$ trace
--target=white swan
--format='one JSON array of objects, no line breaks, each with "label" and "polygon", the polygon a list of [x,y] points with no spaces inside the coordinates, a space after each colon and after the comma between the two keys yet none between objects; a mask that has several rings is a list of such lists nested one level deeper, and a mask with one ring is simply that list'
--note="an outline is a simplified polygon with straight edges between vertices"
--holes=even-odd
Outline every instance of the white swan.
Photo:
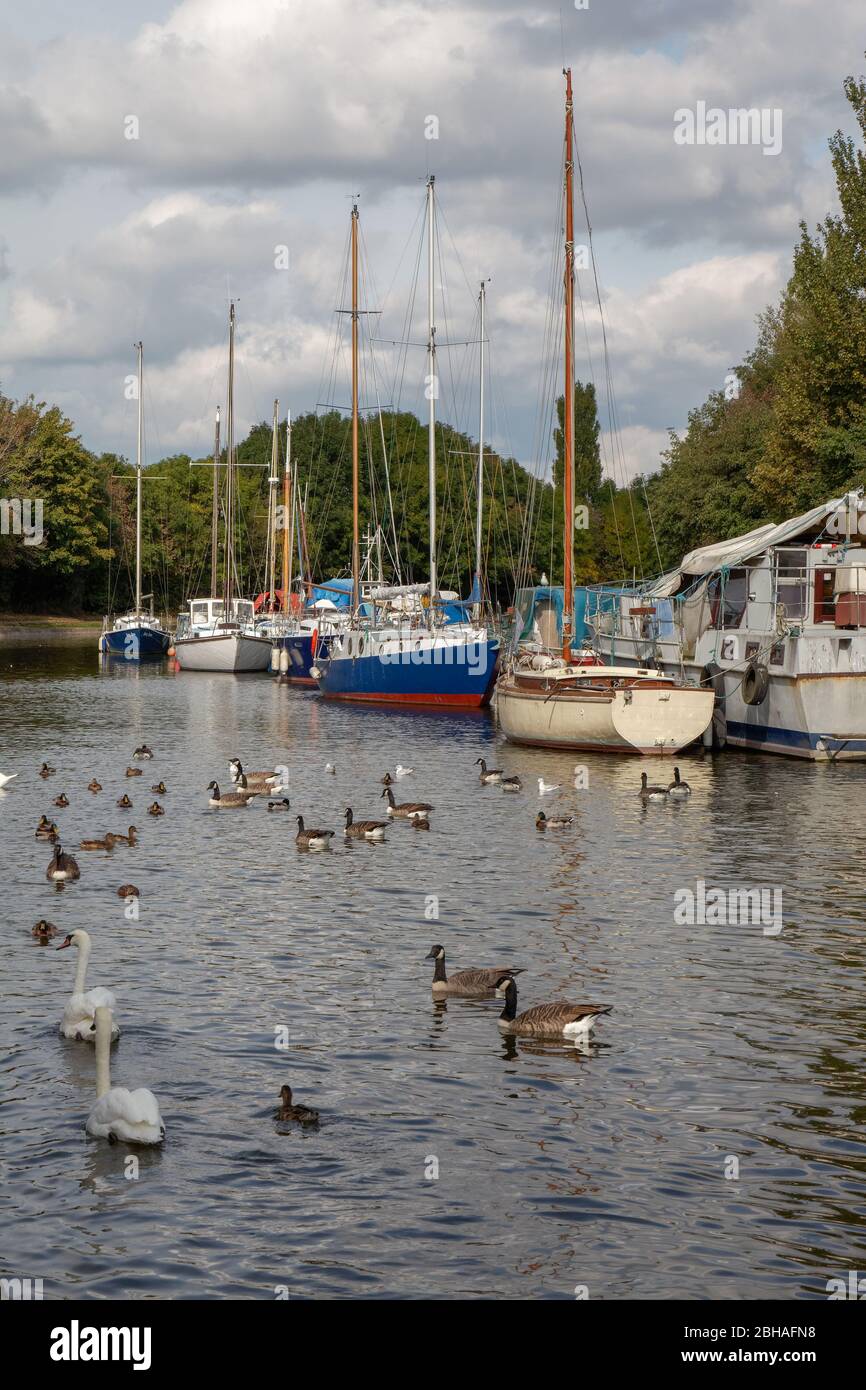
[{"label": "white swan", "polygon": [[18,774],[0,774],[0,790],[4,787],[18,776]]},{"label": "white swan", "polygon": [[548,784],[540,776],[538,779],[538,786],[540,795],[551,793],[560,789],[560,784]]},{"label": "white swan", "polygon": [[111,1007],[101,1006],[96,1009],[95,1021],[96,1041],[96,1079],[97,1099],[90,1112],[86,1124],[86,1131],[96,1137],[107,1138],[111,1144],[120,1139],[127,1143],[158,1144],[164,1139],[165,1129],[156,1098],[151,1091],[142,1088],[132,1091],[119,1087],[110,1087],[110,1047],[113,1034]]},{"label": "white swan", "polygon": [[[97,1008],[104,1007],[113,1010],[116,1005],[115,995],[109,990],[99,987],[86,991],[85,984],[87,967],[91,951],[91,938],[85,930],[77,929],[67,936],[57,951],[75,945],[79,953],[73,992],[66,1005],[60,1027],[61,1036],[75,1040],[95,1041],[95,1016]],[[112,1038],[118,1038],[120,1030],[116,1024],[112,1024]]]}]

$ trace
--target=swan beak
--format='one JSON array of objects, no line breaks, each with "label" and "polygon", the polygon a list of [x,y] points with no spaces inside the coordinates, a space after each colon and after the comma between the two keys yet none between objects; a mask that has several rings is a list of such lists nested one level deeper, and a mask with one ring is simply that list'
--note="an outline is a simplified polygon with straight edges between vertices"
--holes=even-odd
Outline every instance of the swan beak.
[{"label": "swan beak", "polygon": [[61,945],[56,948],[58,951],[66,948],[70,946],[71,942],[67,938]]}]

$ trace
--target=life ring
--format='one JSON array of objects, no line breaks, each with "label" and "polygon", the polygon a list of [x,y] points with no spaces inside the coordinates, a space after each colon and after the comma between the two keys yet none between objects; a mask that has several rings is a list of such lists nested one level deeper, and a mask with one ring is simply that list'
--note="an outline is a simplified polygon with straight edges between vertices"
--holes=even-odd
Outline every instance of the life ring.
[{"label": "life ring", "polygon": [[769,687],[769,673],[766,666],[752,660],[747,669],[742,682],[741,691],[743,700],[747,705],[754,706],[762,704],[767,695]]}]

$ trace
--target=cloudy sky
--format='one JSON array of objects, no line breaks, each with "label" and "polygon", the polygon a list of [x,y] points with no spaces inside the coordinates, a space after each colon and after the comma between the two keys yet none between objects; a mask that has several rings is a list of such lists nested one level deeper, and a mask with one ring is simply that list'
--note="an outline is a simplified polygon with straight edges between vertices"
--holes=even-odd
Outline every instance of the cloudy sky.
[{"label": "cloudy sky", "polygon": [[[838,127],[851,128],[841,80],[866,68],[860,0],[590,0],[579,10],[571,0],[205,0],[0,0],[0,386],[6,394],[56,401],[73,418],[90,448],[132,452],[135,421],[123,388],[138,337],[146,343],[148,454],[207,452],[224,376],[228,295],[238,298],[240,425],[270,416],[272,398],[299,414],[323,399],[347,400],[345,384],[327,386],[351,195],[359,194],[372,308],[383,310],[376,336],[400,337],[412,278],[425,176],[435,172],[447,243],[443,259],[451,338],[472,337],[475,281],[489,275],[493,442],[531,466],[550,449],[537,426],[561,152],[563,61],[574,68],[576,126],[597,253],[626,473],[654,469],[666,438],[753,344],[755,318],[785,283],[799,218],[813,223],[834,205],[826,139]],[[779,109],[783,118],[782,152],[766,155],[760,144],[685,145],[674,142],[675,111],[707,107]],[[590,275],[581,273],[592,362],[580,355],[577,374],[604,379]],[[418,409],[424,352],[410,348],[399,402]],[[382,393],[396,397],[381,348]],[[275,247],[288,247],[288,270],[275,267]],[[431,115],[438,117],[438,139],[428,139]]]}]

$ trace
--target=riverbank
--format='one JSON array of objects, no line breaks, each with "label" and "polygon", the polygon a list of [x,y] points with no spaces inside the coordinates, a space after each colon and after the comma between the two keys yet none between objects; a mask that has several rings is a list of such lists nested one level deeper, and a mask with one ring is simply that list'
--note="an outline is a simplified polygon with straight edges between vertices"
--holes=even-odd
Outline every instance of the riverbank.
[{"label": "riverbank", "polygon": [[84,632],[101,630],[102,618],[92,616],[76,617],[65,615],[0,612],[0,633],[12,633],[25,628],[51,628],[75,630]]}]

